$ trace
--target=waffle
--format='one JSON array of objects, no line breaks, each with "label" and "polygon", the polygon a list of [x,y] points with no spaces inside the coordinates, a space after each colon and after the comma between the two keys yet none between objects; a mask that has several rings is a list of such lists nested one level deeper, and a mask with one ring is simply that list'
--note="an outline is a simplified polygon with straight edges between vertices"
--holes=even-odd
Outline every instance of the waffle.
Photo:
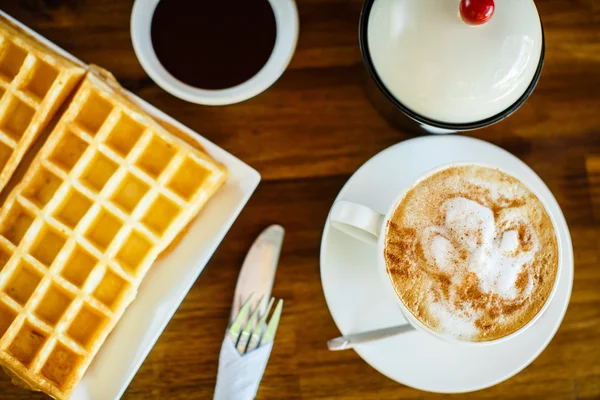
[{"label": "waffle", "polygon": [[54,115],[60,106],[82,78],[85,70],[41,44],[0,16],[0,191],[4,188],[26,152]]},{"label": "waffle", "polygon": [[0,213],[0,365],[5,368],[17,383],[60,399],[68,398],[106,338],[136,295],[141,281],[154,261],[192,220],[226,178],[226,170],[200,150],[192,147],[163,128],[137,108],[112,82],[94,72],[90,72],[20,182],[10,194]]}]

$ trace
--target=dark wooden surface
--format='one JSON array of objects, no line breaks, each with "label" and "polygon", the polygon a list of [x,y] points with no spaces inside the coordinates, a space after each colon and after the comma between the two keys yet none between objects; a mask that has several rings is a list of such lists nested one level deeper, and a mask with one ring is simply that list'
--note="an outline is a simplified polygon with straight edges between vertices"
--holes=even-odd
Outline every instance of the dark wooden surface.
[{"label": "dark wooden surface", "polygon": [[[373,154],[414,135],[390,128],[366,100],[363,68],[357,42],[357,24],[362,0],[298,0],[301,31],[295,58],[282,78],[270,90],[242,104],[218,108],[204,107],[183,102],[158,88],[143,71],[133,52],[128,30],[132,0],[0,0],[0,7],[83,60],[108,68],[125,86],[258,169],[264,180],[207,266],[126,392],[125,399],[203,399],[212,397],[222,334],[227,324],[236,278],[246,251],[260,230],[274,221],[285,226],[287,234],[273,294],[286,300],[286,307],[275,346],[257,398],[266,399],[407,399],[444,397],[401,386],[376,372],[352,352],[330,353],[325,348],[326,340],[339,334],[326,307],[319,276],[319,244],[322,230],[330,205],[348,177]],[[546,35],[546,62],[541,81],[529,101],[513,116],[495,126],[469,134],[501,146],[525,161],[540,175],[554,193],[568,220],[575,250],[575,280],[569,309],[557,335],[538,359],[518,375],[494,387],[467,395],[447,396],[457,398],[600,399],[600,0],[537,0]],[[1,399],[44,398],[13,387],[4,376],[0,378]]]}]

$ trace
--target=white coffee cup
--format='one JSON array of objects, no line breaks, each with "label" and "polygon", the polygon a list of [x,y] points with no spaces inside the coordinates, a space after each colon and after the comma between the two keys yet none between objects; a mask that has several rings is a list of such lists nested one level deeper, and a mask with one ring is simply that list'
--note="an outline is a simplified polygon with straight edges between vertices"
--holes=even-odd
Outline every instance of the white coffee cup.
[{"label": "white coffee cup", "polygon": [[[377,246],[377,255],[376,266],[382,279],[384,290],[396,299],[405,318],[415,329],[423,331],[449,342],[475,346],[488,345],[503,342],[515,337],[533,325],[538,318],[542,315],[549,305],[556,291],[562,267],[559,254],[559,262],[555,280],[551,293],[541,309],[528,323],[516,331],[506,336],[493,340],[481,342],[462,340],[450,335],[440,333],[428,327],[420,321],[409,311],[396,294],[391,279],[388,275],[384,255],[385,239],[387,235],[388,223],[397,206],[409,191],[419,183],[435,173],[450,167],[464,165],[474,165],[497,169],[514,177],[524,184],[523,180],[513,174],[507,172],[498,167],[479,163],[453,163],[440,166],[423,174],[401,192],[386,212],[383,214],[363,205],[347,201],[338,201],[333,205],[328,218],[333,227],[359,240]],[[546,201],[537,193],[531,189],[544,206],[550,217],[555,232],[557,232],[556,220],[547,206]]]},{"label": "white coffee cup", "polygon": [[298,37],[299,21],[295,0],[268,0],[274,12],[276,24],[276,42],[270,57],[260,71],[247,81],[233,87],[219,90],[210,90],[198,88],[184,83],[173,76],[162,66],[154,50],[151,39],[151,25],[154,12],[160,0],[136,0],[133,7],[131,18],[131,34],[134,50],[139,61],[146,73],[163,89],[173,95],[189,102],[206,105],[225,105],[237,103],[246,100],[259,94],[268,88],[279,79],[289,64],[294,53]]}]

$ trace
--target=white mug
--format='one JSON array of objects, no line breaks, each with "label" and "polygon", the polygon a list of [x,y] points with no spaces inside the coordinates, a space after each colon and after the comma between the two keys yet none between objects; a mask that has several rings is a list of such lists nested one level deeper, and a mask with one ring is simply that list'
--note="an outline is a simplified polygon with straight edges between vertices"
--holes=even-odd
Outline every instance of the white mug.
[{"label": "white mug", "polygon": [[[440,171],[450,167],[462,165],[475,165],[497,169],[509,175],[514,176],[498,167],[476,163],[455,163],[441,166],[429,171],[422,175],[400,193],[389,209],[383,214],[376,211],[366,206],[348,201],[338,201],[334,204],[328,217],[333,227],[357,239],[377,246],[377,255],[376,266],[382,278],[383,285],[386,291],[396,299],[405,318],[415,329],[426,332],[439,338],[451,342],[477,346],[494,344],[508,340],[523,332],[534,324],[547,308],[556,291],[561,270],[560,258],[553,288],[548,298],[540,311],[525,325],[516,331],[506,336],[494,340],[478,342],[474,341],[462,340],[450,335],[440,333],[428,327],[416,318],[405,306],[395,292],[391,279],[388,274],[384,254],[385,239],[387,235],[388,223],[398,204],[402,201],[409,190],[428,177]],[[557,232],[555,219],[541,196],[532,191],[543,204],[552,221],[554,231]],[[515,176],[520,182],[524,181]]]},{"label": "white mug", "polygon": [[299,20],[295,0],[268,0],[274,12],[276,24],[276,41],[271,55],[260,71],[247,81],[233,87],[219,90],[207,90],[188,85],[172,76],[161,64],[154,50],[151,39],[151,25],[154,12],[160,0],[136,0],[133,7],[131,18],[131,34],[134,50],[139,61],[143,68],[153,81],[166,91],[179,98],[194,103],[206,105],[225,105],[237,103],[246,100],[259,94],[271,86],[283,73],[291,60],[294,53],[298,37],[299,27]]}]

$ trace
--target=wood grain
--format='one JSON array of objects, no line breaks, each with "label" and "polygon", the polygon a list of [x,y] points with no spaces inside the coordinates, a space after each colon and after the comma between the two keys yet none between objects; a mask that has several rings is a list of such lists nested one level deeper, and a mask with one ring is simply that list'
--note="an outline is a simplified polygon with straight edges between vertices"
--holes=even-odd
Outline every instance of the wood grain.
[{"label": "wood grain", "polygon": [[[365,76],[357,41],[357,26],[362,0],[298,0],[301,31],[297,52],[287,72],[269,91],[239,105],[213,108],[186,103],[159,89],[144,73],[133,52],[128,30],[132,0],[0,0],[0,7],[83,60],[108,68],[125,86],[258,169],[265,179],[193,288],[128,389],[125,399],[204,399],[212,397],[222,334],[227,324],[235,282],[243,257],[256,235],[269,223],[284,224],[287,234],[273,294],[287,301],[274,350],[259,392],[259,399],[435,399],[443,397],[462,399],[528,398],[533,399],[600,399],[600,0],[536,0],[547,36],[546,61],[541,81],[529,101],[515,114],[498,125],[469,134],[505,148],[530,165],[552,189],[568,220],[575,250],[575,279],[570,306],[560,330],[542,355],[520,374],[494,387],[467,395],[445,396],[426,393],[397,384],[373,370],[353,352],[330,353],[325,348],[326,339],[339,335],[326,307],[319,276],[319,249],[321,232],[331,203],[349,176],[370,157],[390,145],[413,136],[389,127],[365,97]],[[6,378],[0,377],[0,399],[44,398],[12,386]]]}]

